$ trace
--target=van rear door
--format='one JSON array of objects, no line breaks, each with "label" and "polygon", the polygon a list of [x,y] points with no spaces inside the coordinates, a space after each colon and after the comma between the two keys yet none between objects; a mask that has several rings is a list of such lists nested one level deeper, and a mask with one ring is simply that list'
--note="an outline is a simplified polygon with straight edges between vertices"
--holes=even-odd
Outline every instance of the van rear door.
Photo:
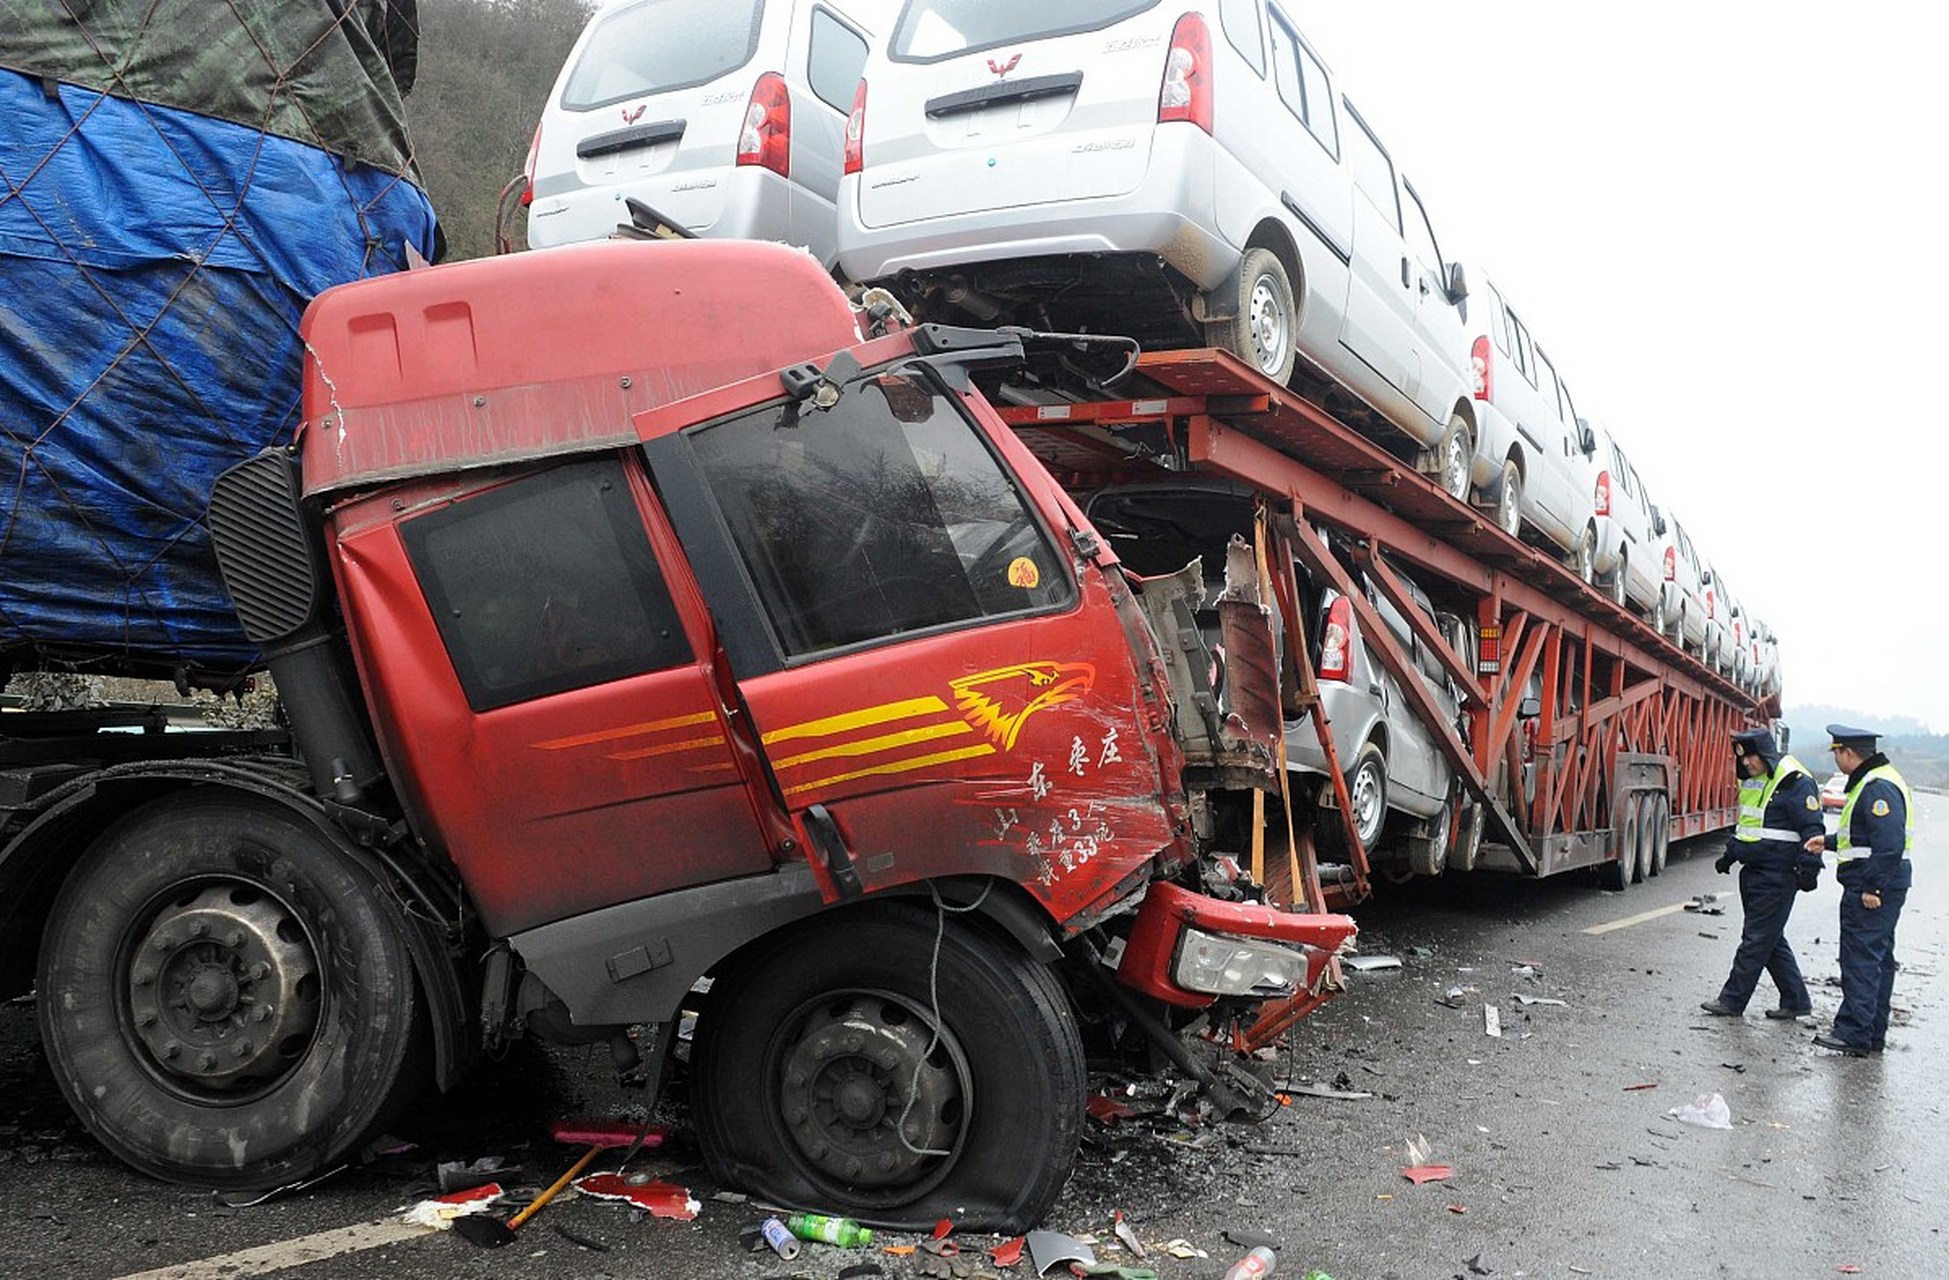
[{"label": "van rear door", "polygon": [[593,18],[569,58],[541,124],[529,237],[535,247],[599,238],[630,219],[622,197],[630,194],[694,231],[706,232],[722,214],[745,111],[759,71],[783,67],[790,5],[774,0],[780,21],[766,23],[766,0],[641,0],[607,9]]},{"label": "van rear door", "polygon": [[889,36],[886,57],[868,65],[859,215],[864,226],[887,227],[935,217],[1122,194],[1135,189],[1147,171],[1174,11],[1153,0],[1078,0],[1058,5],[1011,0],[911,0]]}]

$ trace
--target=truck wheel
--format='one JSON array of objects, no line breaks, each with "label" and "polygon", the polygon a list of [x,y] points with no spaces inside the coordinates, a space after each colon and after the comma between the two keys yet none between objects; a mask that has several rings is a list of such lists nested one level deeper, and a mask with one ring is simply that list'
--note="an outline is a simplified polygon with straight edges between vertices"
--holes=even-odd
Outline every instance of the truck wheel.
[{"label": "truck wheel", "polygon": [[1652,868],[1655,841],[1652,837],[1652,821],[1655,805],[1649,792],[1639,794],[1633,804],[1637,823],[1634,882],[1645,883],[1655,874]]},{"label": "truck wheel", "polygon": [[1297,309],[1292,285],[1283,263],[1268,249],[1257,247],[1247,249],[1241,261],[1233,319],[1208,325],[1208,339],[1239,356],[1264,376],[1284,386],[1291,377],[1296,361]]},{"label": "truck wheel", "polygon": [[1656,792],[1651,805],[1651,827],[1652,845],[1651,876],[1661,875],[1668,861],[1670,806],[1669,795],[1664,792]]},{"label": "truck wheel", "polygon": [[425,1078],[428,1035],[408,952],[384,886],[363,865],[297,816],[270,804],[231,795],[168,798],[130,813],[93,844],[63,886],[44,934],[39,974],[41,1030],[54,1074],[77,1115],[112,1153],[146,1174],[195,1185],[244,1189],[274,1186],[321,1172],[367,1143]]},{"label": "truck wheel", "polygon": [[698,1025],[693,1052],[694,1112],[707,1163],[715,1176],[765,1199],[909,1230],[927,1229],[945,1216],[967,1230],[1018,1232],[1036,1225],[1053,1204],[1070,1171],[1080,1139],[1086,1084],[1084,1055],[1073,1012],[1053,972],[972,925],[903,903],[818,920],[775,946],[763,946],[716,979]]},{"label": "truck wheel", "polygon": [[1634,878],[1637,864],[1638,812],[1635,802],[1627,802],[1623,807],[1623,827],[1614,834],[1615,858],[1600,865],[1600,880],[1604,889],[1617,892],[1627,892]]}]

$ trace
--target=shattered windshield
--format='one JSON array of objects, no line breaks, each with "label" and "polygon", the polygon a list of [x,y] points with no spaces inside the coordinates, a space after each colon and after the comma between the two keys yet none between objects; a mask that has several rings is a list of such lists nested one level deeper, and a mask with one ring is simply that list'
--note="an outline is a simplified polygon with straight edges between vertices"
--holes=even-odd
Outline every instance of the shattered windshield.
[{"label": "shattered windshield", "polygon": [[788,402],[696,430],[691,440],[695,455],[785,655],[796,656],[989,617],[1066,605],[1074,597],[1068,569],[1015,483],[971,422],[921,373],[895,373],[866,378],[827,410]]}]

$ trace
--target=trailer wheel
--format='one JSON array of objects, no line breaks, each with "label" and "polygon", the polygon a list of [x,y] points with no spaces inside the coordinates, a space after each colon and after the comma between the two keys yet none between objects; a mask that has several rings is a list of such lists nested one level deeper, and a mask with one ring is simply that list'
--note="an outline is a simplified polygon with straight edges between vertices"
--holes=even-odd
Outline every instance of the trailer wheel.
[{"label": "trailer wheel", "polygon": [[383,884],[366,867],[294,813],[243,797],[194,795],[155,802],[125,817],[89,848],[61,890],[44,935],[39,976],[41,1030],[54,1074],[74,1111],[110,1151],[145,1174],[195,1185],[234,1188],[270,1187],[321,1172],[368,1142],[423,1082],[429,1037],[406,945]]},{"label": "trailer wheel", "polygon": [[1208,334],[1212,341],[1236,354],[1264,376],[1283,385],[1291,378],[1296,362],[1297,309],[1290,277],[1278,257],[1265,247],[1247,248],[1240,265],[1233,319],[1208,326]]},{"label": "trailer wheel", "polygon": [[1632,883],[1637,865],[1638,814],[1634,801],[1624,805],[1623,826],[1615,835],[1615,858],[1600,865],[1600,879],[1605,889],[1617,892],[1626,892]]},{"label": "trailer wheel", "polygon": [[906,1229],[924,1229],[946,1216],[970,1230],[1019,1232],[1035,1225],[1053,1204],[1071,1168],[1080,1138],[1086,1082],[1083,1048],[1067,997],[1051,971],[973,925],[903,903],[820,919],[719,974],[698,1025],[693,1056],[694,1110],[708,1166],[715,1176],[769,1200]]},{"label": "trailer wheel", "polygon": [[1638,883],[1648,882],[1654,874],[1652,867],[1654,841],[1651,836],[1654,807],[1651,794],[1647,792],[1638,795],[1632,803],[1637,825],[1634,860],[1635,866],[1634,881]]},{"label": "trailer wheel", "polygon": [[1655,792],[1651,806],[1651,825],[1652,847],[1651,876],[1661,875],[1668,861],[1670,809],[1669,795],[1664,792]]}]

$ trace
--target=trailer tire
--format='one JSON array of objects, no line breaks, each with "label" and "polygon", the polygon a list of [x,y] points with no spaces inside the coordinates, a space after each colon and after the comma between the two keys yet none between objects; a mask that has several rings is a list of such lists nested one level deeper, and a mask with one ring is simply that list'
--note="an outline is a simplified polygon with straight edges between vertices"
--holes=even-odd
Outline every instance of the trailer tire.
[{"label": "trailer tire", "polygon": [[1655,792],[1651,806],[1652,818],[1652,849],[1651,876],[1661,875],[1668,861],[1670,809],[1669,795],[1665,792]]},{"label": "trailer tire", "polygon": [[281,806],[232,794],[176,795],[135,810],[104,833],[84,855],[58,895],[44,934],[39,973],[41,1030],[54,1076],[77,1115],[111,1152],[143,1173],[193,1185],[245,1189],[277,1186],[321,1172],[368,1143],[427,1080],[430,1036],[401,923],[379,876],[301,816]]},{"label": "trailer tire", "polygon": [[1600,865],[1600,879],[1605,889],[1620,893],[1628,891],[1634,877],[1637,865],[1638,817],[1635,801],[1623,804],[1622,827],[1615,835],[1615,858]]},{"label": "trailer tire", "polygon": [[946,1217],[965,1230],[1019,1232],[1038,1224],[1066,1182],[1079,1143],[1085,1102],[1085,1059],[1074,1013],[1054,973],[979,925],[912,905],[892,903],[820,918],[783,939],[754,949],[717,976],[697,1028],[692,1061],[693,1109],[707,1164],[715,1177],[775,1203],[829,1212],[906,1230],[924,1230]]},{"label": "trailer tire", "polygon": [[1652,867],[1654,851],[1654,842],[1651,837],[1654,802],[1650,792],[1638,794],[1633,803],[1637,824],[1637,836],[1635,844],[1635,863],[1634,882],[1647,883],[1655,873]]}]

